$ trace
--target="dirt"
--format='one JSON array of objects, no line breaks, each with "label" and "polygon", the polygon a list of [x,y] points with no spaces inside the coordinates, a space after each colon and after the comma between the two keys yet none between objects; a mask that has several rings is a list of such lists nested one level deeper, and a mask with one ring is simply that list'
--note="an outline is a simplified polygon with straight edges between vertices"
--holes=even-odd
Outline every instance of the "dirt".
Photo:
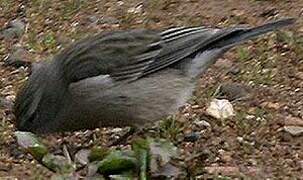
[{"label": "dirt", "polygon": [[[76,0],[32,1],[17,1],[1,0],[0,5],[0,25],[1,29],[14,19],[22,19],[26,25],[25,34],[20,38],[0,40],[0,56],[1,96],[7,103],[1,103],[0,110],[0,179],[47,179],[53,174],[19,149],[14,136],[14,119],[10,105],[14,100],[16,93],[27,76],[26,69],[19,68],[5,67],[3,63],[16,46],[21,47],[28,51],[27,60],[33,62],[47,60],[71,42],[89,34],[117,29],[140,28],[163,29],[174,26],[194,26],[203,25],[215,27],[224,27],[241,24],[252,25],[259,25],[267,21],[284,17],[293,17],[298,19],[295,25],[278,32],[267,35],[233,49],[224,56],[202,76],[198,87],[191,101],[180,112],[180,116],[177,120],[177,126],[161,127],[163,136],[171,138],[179,148],[189,177],[197,179],[213,178],[286,179],[303,179],[303,135],[294,136],[284,130],[284,126],[291,125],[302,127],[303,113],[303,0],[284,1],[272,0],[229,0],[225,1],[217,0],[150,0],[142,1],[136,0],[112,1],[98,0],[86,1]],[[43,140],[51,151],[60,153],[64,144],[73,152],[85,147],[90,147],[97,144],[105,146],[111,143],[122,131],[101,128],[93,131],[85,131],[43,136]],[[223,121],[212,118],[205,113],[206,106],[214,96],[216,89],[224,83],[238,83],[248,89],[248,96],[240,100],[231,101],[237,114],[232,118]],[[188,141],[188,134],[199,134]],[[198,124],[204,120],[204,125]]]}]

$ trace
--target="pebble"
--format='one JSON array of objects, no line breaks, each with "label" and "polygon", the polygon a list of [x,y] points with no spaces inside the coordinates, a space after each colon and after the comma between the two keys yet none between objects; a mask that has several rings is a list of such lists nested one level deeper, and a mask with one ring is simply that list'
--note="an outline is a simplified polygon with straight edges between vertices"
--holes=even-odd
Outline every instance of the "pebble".
[{"label": "pebble", "polygon": [[222,84],[220,88],[220,94],[221,94],[226,98],[231,101],[245,97],[249,94],[248,93],[247,87],[241,84],[237,83],[224,83],[226,84]]},{"label": "pebble", "polygon": [[3,109],[1,108],[6,109],[11,109],[13,106],[13,102],[11,101],[6,98],[2,97],[0,97],[0,108]]},{"label": "pebble", "polygon": [[230,73],[233,75],[236,75],[240,73],[241,71],[239,67],[232,67],[229,72]]},{"label": "pebble", "polygon": [[197,141],[200,137],[200,133],[195,132],[191,132],[191,133],[185,135],[184,137],[184,141],[189,142],[193,142]]},{"label": "pebble", "polygon": [[25,26],[24,21],[23,23],[20,19],[16,19],[12,21],[11,21],[7,27],[1,30],[0,31],[0,37],[2,37],[6,39],[20,38],[23,34],[25,30]]},{"label": "pebble", "polygon": [[82,165],[87,165],[89,163],[89,159],[88,159],[90,152],[90,150],[86,149],[82,149],[76,153],[75,157],[75,161],[81,164]]},{"label": "pebble", "polygon": [[210,103],[210,104],[207,108],[207,110],[206,110],[209,115],[217,119],[226,119],[231,117],[234,116],[235,113],[232,105],[228,100],[224,99],[213,99]]},{"label": "pebble", "polygon": [[237,137],[238,142],[242,143],[244,140],[244,138],[242,137]]},{"label": "pebble", "polygon": [[206,122],[208,121],[196,119],[193,123],[197,126],[200,127],[211,127],[210,123]]},{"label": "pebble", "polygon": [[113,17],[110,17],[104,16],[100,19],[97,20],[98,24],[118,24],[119,22],[119,20]]},{"label": "pebble", "polygon": [[303,134],[303,127],[299,126],[284,126],[284,131],[285,131],[289,133],[294,136],[299,136]]},{"label": "pebble", "polygon": [[24,49],[20,47],[14,47],[13,51],[4,61],[4,65],[7,66],[12,66],[16,68],[22,67],[22,66],[26,67],[30,66],[31,62],[29,60],[30,54]]}]

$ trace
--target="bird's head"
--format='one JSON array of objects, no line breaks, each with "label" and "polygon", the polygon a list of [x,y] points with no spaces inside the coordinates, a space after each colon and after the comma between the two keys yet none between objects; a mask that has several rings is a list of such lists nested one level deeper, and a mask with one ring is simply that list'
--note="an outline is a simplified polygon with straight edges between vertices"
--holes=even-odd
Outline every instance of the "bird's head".
[{"label": "bird's head", "polygon": [[36,65],[32,68],[32,72],[27,81],[17,95],[14,108],[14,112],[16,119],[16,129],[23,131],[29,131],[37,133],[44,133],[52,131],[51,126],[50,126],[54,120],[60,108],[63,89],[58,79],[58,73],[54,71],[54,68],[48,63],[41,63]]}]

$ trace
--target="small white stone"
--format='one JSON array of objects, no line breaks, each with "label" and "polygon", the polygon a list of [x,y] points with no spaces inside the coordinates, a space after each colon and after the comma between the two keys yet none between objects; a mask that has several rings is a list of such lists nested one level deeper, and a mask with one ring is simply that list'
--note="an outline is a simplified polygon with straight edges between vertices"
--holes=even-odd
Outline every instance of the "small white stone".
[{"label": "small white stone", "polygon": [[114,128],[110,131],[113,133],[118,133],[122,131],[124,129],[120,128]]},{"label": "small white stone", "polygon": [[248,120],[254,119],[256,117],[253,115],[247,115],[245,118]]},{"label": "small white stone", "polygon": [[211,127],[211,126],[207,121],[203,120],[196,119],[194,122],[194,124],[200,127]]},{"label": "small white stone", "polygon": [[242,137],[237,137],[238,142],[240,142],[240,143],[244,141],[244,138]]},{"label": "small white stone", "polygon": [[224,99],[219,100],[217,99],[213,99],[210,103],[210,104],[206,111],[207,111],[208,114],[218,119],[226,119],[230,117],[234,116],[234,110],[232,105],[228,100]]},{"label": "small white stone", "polygon": [[124,2],[123,1],[119,1],[117,2],[118,6],[120,6],[124,5]]}]

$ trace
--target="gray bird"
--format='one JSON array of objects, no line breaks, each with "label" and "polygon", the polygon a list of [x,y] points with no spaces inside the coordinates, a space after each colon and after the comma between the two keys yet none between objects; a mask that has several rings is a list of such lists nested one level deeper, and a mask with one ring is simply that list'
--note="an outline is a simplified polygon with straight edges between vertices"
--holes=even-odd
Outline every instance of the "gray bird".
[{"label": "gray bird", "polygon": [[263,34],[294,23],[294,19],[289,18],[273,22],[255,28],[241,27],[224,28],[188,27],[171,28],[164,31],[140,30],[132,30],[103,33],[84,39],[70,46],[55,56],[52,61],[40,63],[34,68],[27,82],[17,96],[14,109],[17,129],[24,131],[31,131],[37,133],[47,133],[88,129],[99,127],[117,126],[121,127],[126,126],[141,127],[149,123],[153,123],[172,114],[176,113],[179,107],[185,104],[191,96],[200,75],[223,54],[237,44]]}]

